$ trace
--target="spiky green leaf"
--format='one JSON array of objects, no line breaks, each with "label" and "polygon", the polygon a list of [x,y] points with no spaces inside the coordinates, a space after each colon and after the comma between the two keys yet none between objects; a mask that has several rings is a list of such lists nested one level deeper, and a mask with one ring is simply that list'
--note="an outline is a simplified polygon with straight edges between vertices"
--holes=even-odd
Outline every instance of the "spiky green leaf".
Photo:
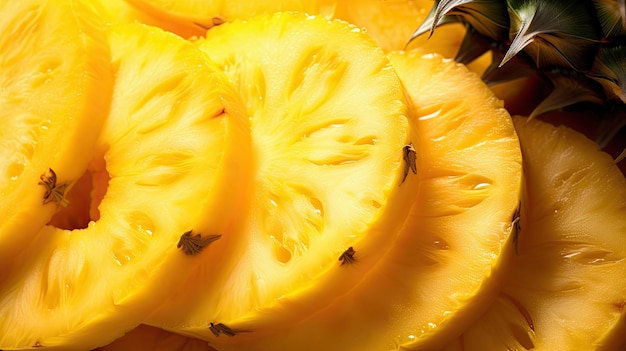
[{"label": "spiky green leaf", "polygon": [[491,50],[492,46],[497,44],[493,40],[479,33],[470,25],[466,24],[466,32],[454,60],[459,63],[467,64],[473,61],[488,51]]},{"label": "spiky green leaf", "polygon": [[626,35],[626,6],[624,0],[593,0],[594,6],[603,32],[604,38],[608,38],[616,36]]},{"label": "spiky green leaf", "polygon": [[589,76],[600,82],[609,96],[613,96],[619,98],[622,102],[626,103],[626,39],[622,39],[621,42],[617,42],[610,45],[605,45],[601,47],[590,72]]},{"label": "spiky green leaf", "polygon": [[491,63],[482,74],[481,79],[489,86],[491,86],[521,78],[539,74],[534,63],[527,54],[523,52],[512,58],[510,64],[500,67],[499,64],[501,62],[508,47],[502,45],[492,45],[491,54],[492,52],[492,59]]},{"label": "spiky green leaf", "polygon": [[570,67],[579,71],[588,70],[593,62],[594,52],[601,38],[600,28],[591,3],[587,1],[508,0],[508,7],[511,24],[511,34],[512,40],[509,49],[500,65],[504,65],[514,56],[522,51],[528,52],[539,68],[554,66]]},{"label": "spiky green leaf", "polygon": [[438,0],[431,9],[425,20],[412,35],[410,40],[429,32],[429,37],[434,32],[435,28],[443,24],[458,21],[469,24],[481,34],[496,40],[506,40],[508,37],[508,26],[509,22],[505,4],[500,0]]},{"label": "spiky green leaf", "polygon": [[555,89],[533,110],[529,117],[531,119],[550,111],[556,110],[582,102],[589,102],[597,104],[601,104],[605,101],[605,97],[600,86],[594,81],[583,75],[578,72],[564,69],[552,69],[543,73],[550,79]]}]

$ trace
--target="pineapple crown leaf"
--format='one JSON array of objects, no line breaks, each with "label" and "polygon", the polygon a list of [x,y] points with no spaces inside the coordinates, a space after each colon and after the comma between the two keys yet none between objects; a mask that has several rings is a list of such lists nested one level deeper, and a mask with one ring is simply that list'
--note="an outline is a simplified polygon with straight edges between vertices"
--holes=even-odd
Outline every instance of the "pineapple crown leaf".
[{"label": "pineapple crown leaf", "polygon": [[593,57],[589,57],[588,52],[593,51],[601,39],[601,34],[595,24],[597,20],[593,14],[593,9],[589,10],[584,2],[575,2],[566,3],[551,1],[531,1],[509,0],[509,10],[511,21],[511,35],[514,35],[509,50],[501,63],[501,67],[512,57],[523,50],[529,52],[539,68],[554,65],[569,66],[581,71],[589,69],[593,61]]},{"label": "pineapple crown leaf", "polygon": [[474,0],[441,0],[437,2],[436,7],[434,7],[435,10],[433,15],[434,21],[431,31],[433,31],[443,17],[448,14],[452,11],[457,7],[470,3]]},{"label": "pineapple crown leaf", "polygon": [[514,80],[519,78],[532,76],[538,74],[535,66],[531,58],[524,52],[521,53],[511,58],[511,64],[500,67],[499,64],[504,56],[504,52],[506,51],[506,47],[498,46],[493,46],[491,51],[492,55],[492,60],[490,64],[481,75],[481,79],[489,86],[490,86]]},{"label": "pineapple crown leaf", "polygon": [[467,64],[473,61],[489,50],[491,50],[495,42],[489,38],[479,33],[470,25],[466,25],[466,32],[455,57],[455,61],[463,64]]},{"label": "pineapple crown leaf", "polygon": [[550,111],[556,110],[582,102],[588,102],[596,104],[602,104],[605,99],[602,89],[595,81],[578,72],[557,67],[548,70],[544,70],[543,73],[551,82],[554,87],[553,91],[535,108],[529,116],[530,119]]},{"label": "pineapple crown leaf", "polygon": [[468,23],[480,33],[495,40],[504,40],[508,39],[508,35],[509,19],[506,10],[506,5],[501,0],[485,0],[481,1],[471,0],[445,0],[437,3],[434,15],[436,22],[441,17],[445,15],[455,15],[460,17],[463,22]]},{"label": "pineapple crown leaf", "polygon": [[622,43],[619,42],[601,47],[592,67],[588,75],[599,82],[609,94],[614,96],[626,103],[626,39],[621,39]]},{"label": "pineapple crown leaf", "polygon": [[[553,89],[544,101],[538,105],[532,113],[532,118],[550,110],[561,109],[579,103],[599,104],[606,108],[615,104],[626,110],[626,0],[498,0],[436,0],[424,23],[415,31],[409,41],[427,32],[432,33],[436,27],[447,23],[460,22],[465,24],[467,31],[460,48],[455,57],[456,62],[468,64],[486,52],[491,51],[492,61],[480,78],[488,85],[494,85],[519,78],[537,76],[549,82]],[[620,115],[624,122],[609,124],[605,137],[608,141],[615,136],[615,131],[626,127],[626,111]],[[567,73],[563,78],[557,76]]]},{"label": "pineapple crown leaf", "polygon": [[447,23],[454,22],[462,22],[470,25],[480,33],[495,40],[505,40],[508,36],[508,17],[506,13],[506,7],[501,1],[495,0],[478,1],[474,0],[438,0],[432,8],[426,18],[417,30],[413,34],[408,42],[429,31],[429,39],[437,26]]},{"label": "pineapple crown leaf", "polygon": [[620,35],[626,35],[626,6],[624,0],[594,0],[593,3],[605,38]]},{"label": "pineapple crown leaf", "polygon": [[447,16],[442,16],[436,19],[436,11],[438,7],[436,1],[436,6],[433,6],[422,23],[414,32],[408,40],[407,45],[413,40],[418,37],[428,32],[429,33],[428,38],[430,38],[434,32],[435,28],[447,22],[457,22],[454,18]]}]

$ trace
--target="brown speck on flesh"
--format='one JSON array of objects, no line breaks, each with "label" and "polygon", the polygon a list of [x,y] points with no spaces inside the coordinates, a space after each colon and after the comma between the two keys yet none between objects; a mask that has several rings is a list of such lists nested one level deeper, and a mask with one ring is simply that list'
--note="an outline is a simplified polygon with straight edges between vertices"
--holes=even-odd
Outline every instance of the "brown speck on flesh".
[{"label": "brown speck on flesh", "polygon": [[46,173],[41,174],[38,184],[44,186],[46,190],[43,197],[43,204],[47,204],[51,202],[55,202],[60,204],[61,206],[66,207],[69,203],[65,196],[65,192],[70,183],[71,182],[65,182],[57,185],[57,176],[55,171],[50,167]]},{"label": "brown speck on flesh", "polygon": [[417,174],[417,154],[415,149],[412,143],[408,143],[410,144],[403,146],[403,157],[405,165],[404,167],[403,178],[400,184],[404,183],[410,171],[414,174]]},{"label": "brown speck on flesh", "polygon": [[201,253],[203,249],[211,243],[221,238],[221,235],[211,235],[204,237],[200,234],[192,235],[192,229],[182,234],[177,244],[177,248],[180,248],[187,255],[193,256]]},{"label": "brown speck on flesh", "polygon": [[355,250],[352,248],[354,247],[350,247],[344,251],[339,257],[338,260],[341,261],[341,265],[354,263],[357,259],[353,256],[355,255]]}]

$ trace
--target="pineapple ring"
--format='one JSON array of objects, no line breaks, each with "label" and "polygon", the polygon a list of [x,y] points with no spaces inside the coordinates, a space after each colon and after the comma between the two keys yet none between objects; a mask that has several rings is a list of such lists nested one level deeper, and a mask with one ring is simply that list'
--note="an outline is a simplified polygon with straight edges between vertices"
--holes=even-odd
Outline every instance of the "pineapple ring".
[{"label": "pineapple ring", "polygon": [[[366,277],[345,294],[336,297],[312,293],[301,308],[312,305],[316,313],[296,324],[289,324],[284,315],[275,314],[276,321],[267,327],[246,321],[231,325],[231,329],[252,331],[232,338],[216,338],[212,343],[218,350],[291,350],[290,345],[298,345],[298,350],[430,350],[459,334],[486,310],[498,291],[499,258],[512,231],[511,222],[518,205],[521,183],[521,154],[517,137],[509,115],[485,84],[465,67],[432,54],[425,55],[420,50],[402,53],[390,53],[390,59],[415,106],[422,153],[419,178],[420,188],[409,216],[391,248],[373,268],[365,270],[358,266],[353,267]],[[288,301],[281,301],[280,311],[299,307]],[[319,309],[315,301],[333,298],[333,303]],[[283,324],[285,329],[273,326]]]},{"label": "pineapple ring", "polygon": [[96,172],[108,172],[108,187],[99,207],[100,217],[83,229],[65,230],[46,225],[40,234],[46,240],[29,251],[29,256],[0,285],[0,348],[58,347],[64,350],[83,350],[105,345],[137,326],[141,321],[204,256],[211,255],[219,244],[218,235],[227,236],[230,227],[238,215],[235,210],[248,173],[249,155],[249,133],[242,102],[225,75],[189,42],[156,28],[135,24],[110,27],[109,40],[116,77],[110,114],[97,141],[96,160],[105,160],[107,170],[99,169],[100,163],[95,161]]},{"label": "pineapple ring", "polygon": [[[292,293],[291,300],[297,300],[301,292],[310,289],[329,289],[319,281],[333,281],[331,292],[338,294],[347,291],[362,278],[360,271],[349,266],[372,267],[390,246],[408,211],[418,187],[415,159],[419,153],[419,145],[407,102],[400,82],[381,49],[365,34],[346,22],[290,13],[278,13],[225,24],[208,31],[206,39],[199,40],[198,46],[223,68],[243,97],[250,115],[255,167],[249,214],[241,219],[242,229],[227,258],[221,262],[207,267],[184,285],[179,298],[168,301],[168,305],[149,319],[148,324],[210,340],[229,333],[228,324],[252,318],[261,324],[270,323],[274,301]],[[289,316],[293,321],[304,318],[313,308],[291,310]]]},{"label": "pineapple ring", "polygon": [[299,11],[311,14],[317,14],[330,17],[334,11],[336,0],[266,0],[244,1],[227,1],[223,0],[215,1],[180,0],[125,0],[139,10],[159,22],[162,27],[186,38],[204,35],[206,29],[219,25],[227,21],[244,20],[252,16],[264,14],[270,14],[280,11]]},{"label": "pineapple ring", "polygon": [[0,279],[10,271],[14,259],[53,216],[59,205],[66,205],[64,194],[86,169],[95,147],[95,141],[105,119],[112,93],[112,70],[106,46],[106,38],[97,26],[97,15],[80,2],[68,0],[53,2],[23,0],[25,1],[3,1],[0,7],[0,87],[1,124],[0,133],[0,255]]},{"label": "pineapple ring", "polygon": [[600,151],[595,143],[574,130],[516,116],[514,122],[519,135],[525,166],[525,189],[522,202],[517,252],[510,252],[500,295],[488,312],[451,345],[446,350],[607,350],[623,350],[626,345],[626,246],[623,239],[626,229],[626,179],[609,155]]}]

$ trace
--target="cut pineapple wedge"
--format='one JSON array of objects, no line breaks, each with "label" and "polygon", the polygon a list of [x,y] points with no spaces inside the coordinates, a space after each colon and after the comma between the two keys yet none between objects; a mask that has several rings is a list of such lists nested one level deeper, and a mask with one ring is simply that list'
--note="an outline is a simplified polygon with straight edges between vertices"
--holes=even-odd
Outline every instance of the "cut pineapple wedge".
[{"label": "cut pineapple wedge", "polygon": [[[415,167],[420,154],[419,142],[401,84],[383,52],[370,38],[348,23],[292,13],[279,13],[225,24],[210,30],[198,46],[223,68],[243,97],[250,115],[255,168],[248,215],[241,218],[242,230],[224,260],[200,272],[186,283],[180,293],[150,319],[149,324],[208,339],[228,333],[228,326],[241,320],[254,321],[261,325],[270,325],[276,299],[298,300],[303,290],[311,289],[339,294],[348,290],[362,278],[361,271],[350,268],[352,264],[362,270],[372,267],[392,243],[414,200],[418,185]],[[311,306],[285,311],[291,321],[302,319],[316,309]],[[329,301],[319,300],[317,306]]]},{"label": "cut pineapple wedge", "polygon": [[333,16],[336,0],[266,0],[244,1],[215,0],[211,1],[184,0],[124,0],[146,14],[158,20],[171,31],[186,38],[204,35],[205,30],[228,21],[243,20],[253,16],[264,14],[270,14],[281,11],[296,11],[308,13],[314,15]]},{"label": "cut pineapple wedge", "polygon": [[624,237],[626,230],[626,180],[609,155],[600,151],[596,144],[579,133],[564,127],[555,127],[544,122],[518,117],[514,121],[519,135],[524,158],[525,186],[516,251],[510,252],[501,294],[487,313],[446,350],[611,350],[623,350],[626,331],[626,244]]},{"label": "cut pineapple wedge", "polygon": [[82,229],[66,230],[47,225],[39,235],[42,239],[0,285],[0,349],[5,349],[43,347],[65,350],[83,350],[107,344],[138,325],[142,319],[199,261],[200,257],[212,254],[208,238],[219,239],[218,235],[226,236],[237,214],[234,210],[247,176],[250,160],[248,127],[242,102],[223,73],[189,42],[156,28],[134,24],[112,28],[108,36],[116,77],[110,114],[97,141],[94,174],[107,174],[108,186],[99,208],[99,216]]},{"label": "cut pineapple wedge", "polygon": [[112,92],[112,70],[106,46],[106,39],[98,23],[98,17],[79,0],[63,0],[52,2],[23,0],[25,1],[0,1],[0,115],[0,260],[0,280],[10,271],[15,255],[34,239],[35,235],[50,219],[60,205],[66,205],[65,193],[86,169],[93,152],[96,139],[108,110]]},{"label": "cut pineapple wedge", "polygon": [[190,338],[163,330],[158,328],[148,326],[142,324],[125,335],[109,344],[93,351],[136,351],[140,350],[161,351],[216,351],[212,348],[205,341],[197,339]]}]

